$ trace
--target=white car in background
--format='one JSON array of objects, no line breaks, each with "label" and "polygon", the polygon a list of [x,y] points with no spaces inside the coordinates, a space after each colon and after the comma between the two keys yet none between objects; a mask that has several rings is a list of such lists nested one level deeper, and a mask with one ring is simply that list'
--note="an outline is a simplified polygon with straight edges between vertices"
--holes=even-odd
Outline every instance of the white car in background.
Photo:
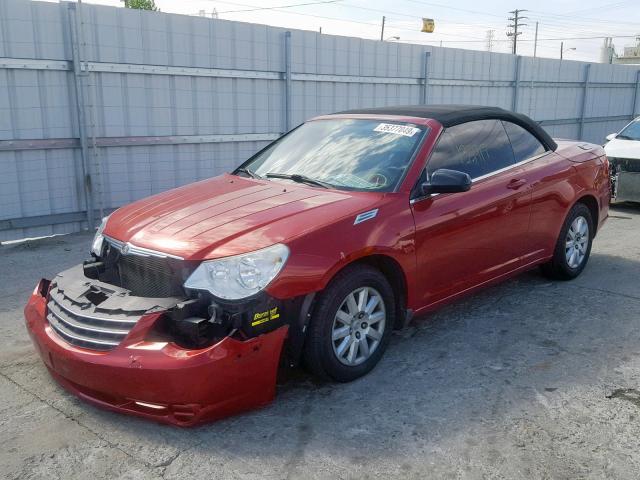
[{"label": "white car in background", "polygon": [[612,198],[616,201],[629,201],[640,202],[640,117],[637,117],[627,125],[618,133],[609,134],[606,138],[607,142],[604,147],[606,153],[611,165],[612,187]]}]

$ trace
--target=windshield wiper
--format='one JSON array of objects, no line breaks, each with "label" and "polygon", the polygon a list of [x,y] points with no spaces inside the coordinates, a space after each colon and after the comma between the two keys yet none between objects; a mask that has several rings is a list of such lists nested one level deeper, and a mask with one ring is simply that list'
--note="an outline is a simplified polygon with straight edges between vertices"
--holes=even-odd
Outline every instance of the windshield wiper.
[{"label": "windshield wiper", "polygon": [[243,173],[254,179],[263,179],[263,177],[254,172],[253,171],[243,167],[240,167],[235,170],[234,174]]},{"label": "windshield wiper", "polygon": [[635,140],[637,140],[636,139],[623,134],[620,134],[615,137],[617,139]]},{"label": "windshield wiper", "polygon": [[294,181],[298,183],[303,183],[307,184],[321,187],[326,188],[334,188],[331,184],[318,180],[299,174],[287,174],[281,173],[271,172],[264,175],[268,178],[273,178],[288,179]]}]

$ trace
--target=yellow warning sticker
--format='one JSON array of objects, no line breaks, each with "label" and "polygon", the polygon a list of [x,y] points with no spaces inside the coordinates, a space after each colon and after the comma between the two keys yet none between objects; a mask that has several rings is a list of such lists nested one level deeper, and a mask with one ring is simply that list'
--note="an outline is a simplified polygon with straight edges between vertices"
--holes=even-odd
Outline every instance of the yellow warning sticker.
[{"label": "yellow warning sticker", "polygon": [[261,312],[255,313],[252,321],[251,326],[256,326],[267,322],[273,320],[277,319],[281,316],[278,311],[278,306],[271,309]]}]

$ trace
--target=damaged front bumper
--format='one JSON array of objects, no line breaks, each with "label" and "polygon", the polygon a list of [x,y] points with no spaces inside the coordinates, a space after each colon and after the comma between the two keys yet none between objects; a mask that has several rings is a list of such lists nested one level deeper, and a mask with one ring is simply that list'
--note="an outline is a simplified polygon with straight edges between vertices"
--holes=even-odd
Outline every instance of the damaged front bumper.
[{"label": "damaged front bumper", "polygon": [[631,201],[632,202],[640,202],[640,159],[609,157],[611,168],[612,197],[614,201],[619,202]]},{"label": "damaged front bumper", "polygon": [[277,371],[283,343],[288,331],[286,324],[252,338],[242,339],[232,336],[225,336],[202,348],[187,348],[158,335],[158,325],[166,320],[166,313],[179,299],[146,299],[138,305],[139,297],[128,297],[117,290],[98,307],[87,308],[68,300],[82,290],[75,280],[64,284],[59,275],[50,286],[48,281],[42,280],[31,296],[24,310],[28,332],[42,359],[54,378],[69,391],[94,404],[112,410],[136,415],[175,425],[188,426],[220,418],[265,405],[274,398]]}]

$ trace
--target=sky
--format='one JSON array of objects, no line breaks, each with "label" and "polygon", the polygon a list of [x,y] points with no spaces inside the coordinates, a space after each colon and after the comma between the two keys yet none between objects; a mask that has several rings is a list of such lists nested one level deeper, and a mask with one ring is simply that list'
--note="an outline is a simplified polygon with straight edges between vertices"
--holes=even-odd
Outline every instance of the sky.
[{"label": "sky", "polygon": [[[478,50],[489,50],[487,36],[492,35],[491,50],[496,52],[511,53],[511,40],[506,36],[509,13],[515,9],[524,9],[521,32],[518,38],[518,54],[533,56],[536,21],[538,25],[537,57],[560,58],[561,42],[564,42],[564,59],[598,62],[604,38],[591,38],[612,36],[618,54],[622,54],[623,47],[635,45],[635,36],[640,34],[640,0],[610,2],[606,0],[535,0],[504,1],[450,0],[425,1],[421,0],[154,0],[162,12],[197,15],[203,10],[208,16],[215,10],[219,18],[224,19],[317,31],[322,27],[322,33],[380,40],[382,17],[386,17],[384,35],[385,40]],[[420,33],[423,17],[435,19],[435,33]],[[85,0],[83,2],[122,6],[121,0]]]}]

